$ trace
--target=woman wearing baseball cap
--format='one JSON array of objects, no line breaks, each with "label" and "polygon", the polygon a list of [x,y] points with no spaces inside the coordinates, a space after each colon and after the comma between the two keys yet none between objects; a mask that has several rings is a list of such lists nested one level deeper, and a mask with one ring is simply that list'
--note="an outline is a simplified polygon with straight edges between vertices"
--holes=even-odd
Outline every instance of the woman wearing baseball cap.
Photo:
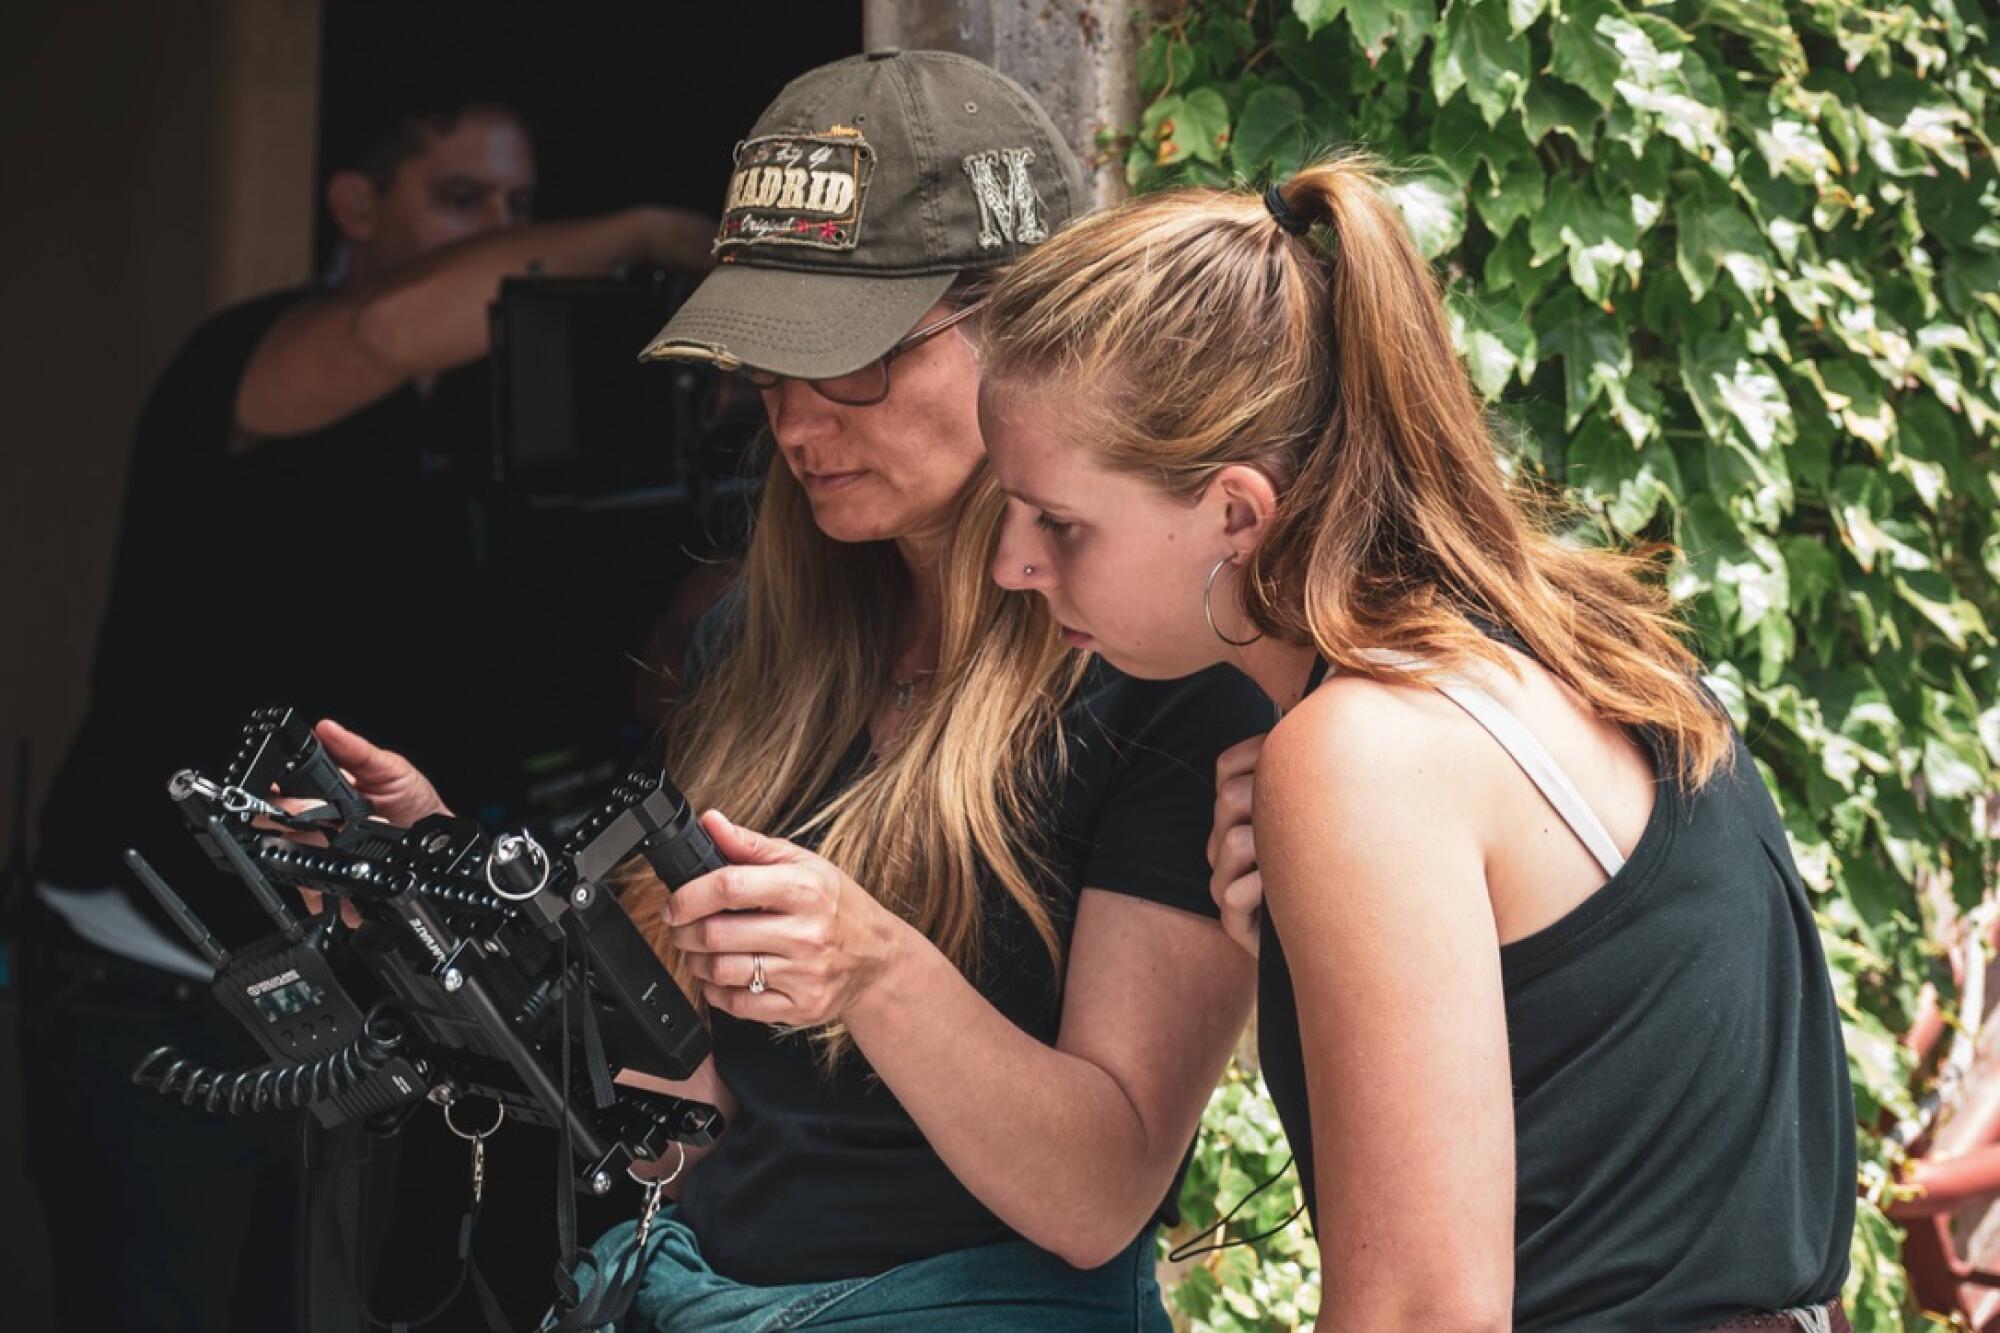
[{"label": "woman wearing baseball cap", "polygon": [[599,1295],[625,1284],[637,1293],[623,1327],[1168,1328],[1154,1276],[1154,1231],[1173,1203],[1199,1116],[1249,1010],[1251,965],[1217,925],[1204,852],[1217,754],[1270,723],[1262,696],[1228,671],[1166,686],[1133,680],[1074,651],[1031,596],[999,590],[986,575],[1005,504],[988,476],[977,416],[979,372],[965,334],[987,270],[1024,252],[1084,207],[1083,172],[1045,113],[1011,80],[958,55],[883,50],[814,70],[788,86],[739,147],[715,247],[718,267],[643,354],[708,362],[746,376],[761,394],[775,447],[741,583],[704,625],[666,759],[731,866],[666,895],[655,883],[628,890],[626,906],[710,1007],[717,1076],[696,1090],[726,1110],[729,1130],[681,1179],[639,1249],[629,1225],[598,1242]]}]

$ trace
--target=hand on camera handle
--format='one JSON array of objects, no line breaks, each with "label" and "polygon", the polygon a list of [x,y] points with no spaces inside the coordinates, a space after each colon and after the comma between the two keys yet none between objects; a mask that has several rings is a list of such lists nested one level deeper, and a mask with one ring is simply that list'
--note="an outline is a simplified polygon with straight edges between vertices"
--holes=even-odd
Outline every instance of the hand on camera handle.
[{"label": "hand on camera handle", "polygon": [[1224,931],[1254,957],[1258,956],[1263,890],[1257,863],[1252,818],[1255,769],[1266,737],[1260,734],[1227,749],[1217,759],[1215,814],[1206,852],[1211,866],[1210,892],[1220,912]]},{"label": "hand on camera handle", "polygon": [[687,958],[710,1006],[744,1020],[811,1028],[840,1020],[887,968],[908,926],[832,863],[785,840],[738,826],[716,811],[708,811],[700,822],[730,865],[690,881],[671,896],[665,908],[673,946]]},{"label": "hand on camera handle", "polygon": [[[378,746],[332,719],[323,719],[314,726],[315,735],[351,786],[369,803],[375,818],[405,829],[430,814],[452,814],[428,778],[403,755]],[[290,813],[314,807],[318,802],[272,795],[273,802]],[[300,893],[310,911],[317,916],[323,908],[323,893],[301,888]],[[351,927],[360,925],[360,917],[351,903],[342,902],[342,917]],[[274,829],[308,843],[325,844],[320,836]]]},{"label": "hand on camera handle", "polygon": [[323,719],[314,726],[315,735],[349,781],[372,808],[374,817],[405,829],[431,814],[452,814],[428,778],[402,755],[378,746],[332,719]]}]

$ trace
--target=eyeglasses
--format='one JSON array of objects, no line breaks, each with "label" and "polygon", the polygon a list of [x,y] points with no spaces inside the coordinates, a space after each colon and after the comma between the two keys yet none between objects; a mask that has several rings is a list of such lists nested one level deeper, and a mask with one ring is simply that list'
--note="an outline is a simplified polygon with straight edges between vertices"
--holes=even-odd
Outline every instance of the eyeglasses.
[{"label": "eyeglasses", "polygon": [[[836,377],[801,380],[824,398],[841,405],[866,406],[880,403],[888,397],[890,386],[889,365],[891,361],[968,318],[984,304],[983,299],[973,301],[942,318],[916,330],[897,342],[880,357],[854,371]],[[789,378],[763,369],[744,366],[731,373],[760,390],[773,390]]]}]

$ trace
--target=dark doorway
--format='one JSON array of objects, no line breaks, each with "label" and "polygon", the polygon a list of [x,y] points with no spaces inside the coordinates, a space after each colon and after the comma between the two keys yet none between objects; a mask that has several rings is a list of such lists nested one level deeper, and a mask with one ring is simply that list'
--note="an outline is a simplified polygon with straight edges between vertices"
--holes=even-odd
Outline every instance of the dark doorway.
[{"label": "dark doorway", "polygon": [[571,5],[461,0],[330,0],[325,12],[321,93],[321,160],[401,106],[432,97],[441,84],[471,89],[510,103],[527,118],[538,139],[541,183],[537,213],[546,219],[573,216],[645,202],[682,206],[713,214],[720,204],[735,143],[789,78],[862,48],[861,2],[806,5],[697,4],[679,0]]}]

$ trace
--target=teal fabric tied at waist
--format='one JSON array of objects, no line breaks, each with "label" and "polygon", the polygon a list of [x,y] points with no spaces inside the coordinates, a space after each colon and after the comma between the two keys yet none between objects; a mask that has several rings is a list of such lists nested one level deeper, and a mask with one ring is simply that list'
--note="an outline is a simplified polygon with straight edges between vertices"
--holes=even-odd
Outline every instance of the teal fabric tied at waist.
[{"label": "teal fabric tied at waist", "polygon": [[[1024,1241],[1005,1242],[913,1261],[871,1277],[780,1286],[748,1286],[716,1274],[702,1258],[695,1235],[676,1218],[672,1204],[663,1204],[650,1229],[639,1287],[628,1314],[616,1323],[615,1333],[781,1333],[788,1330],[882,1330],[886,1333],[998,1333],[1029,1329],[1054,1333],[1169,1333],[1171,1327],[1155,1275],[1155,1229],[1149,1226],[1125,1251],[1099,1269],[1079,1270]],[[635,1222],[617,1225],[593,1245],[597,1281],[631,1260]]]}]

